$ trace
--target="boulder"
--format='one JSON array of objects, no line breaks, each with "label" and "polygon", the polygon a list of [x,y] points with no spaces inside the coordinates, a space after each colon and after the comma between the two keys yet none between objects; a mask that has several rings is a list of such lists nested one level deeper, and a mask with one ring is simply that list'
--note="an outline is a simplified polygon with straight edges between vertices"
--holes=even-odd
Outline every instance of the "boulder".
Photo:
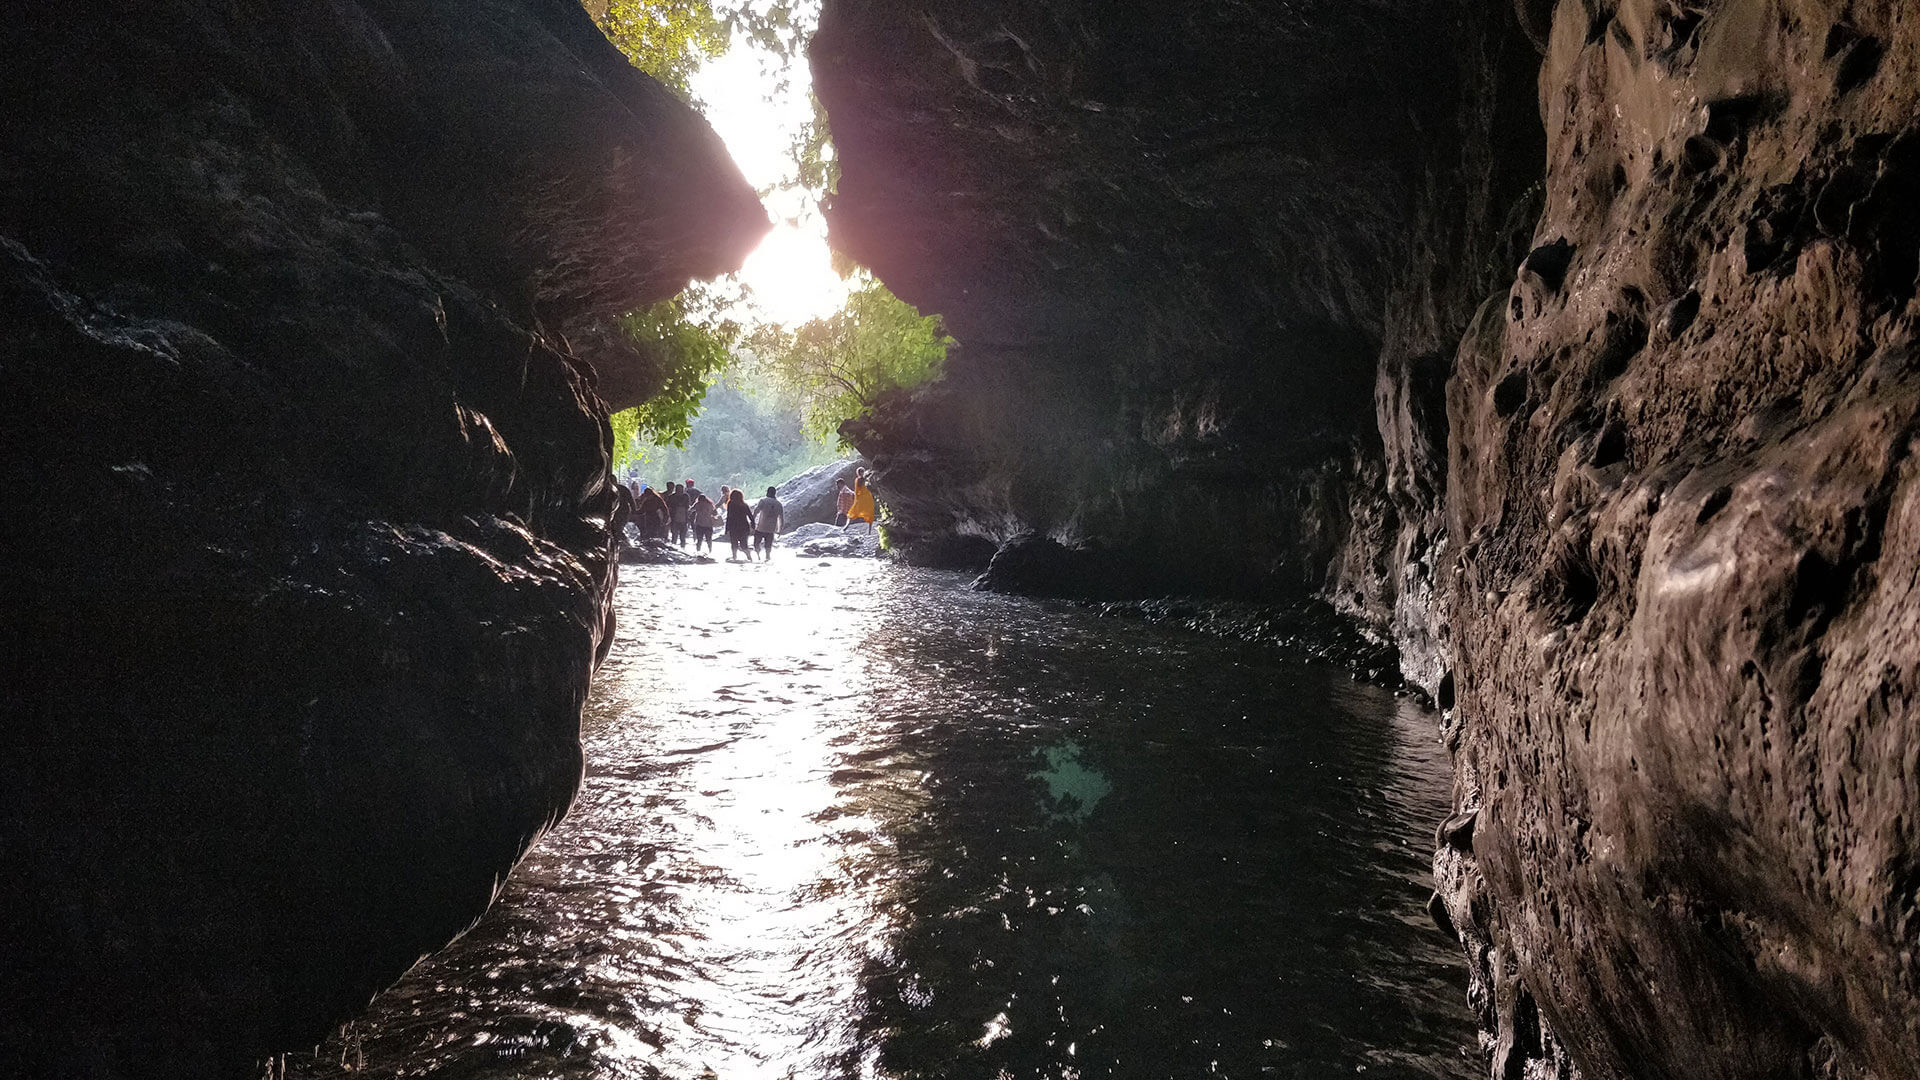
[{"label": "boulder", "polygon": [[832,524],[837,521],[836,504],[839,483],[843,481],[851,488],[856,470],[867,465],[864,459],[855,457],[832,462],[809,469],[778,486],[776,496],[783,505],[785,530],[790,531],[806,525],[818,523]]},{"label": "boulder", "polygon": [[620,562],[630,565],[664,565],[677,566],[710,564],[716,561],[714,557],[687,549],[683,549],[665,540],[647,539],[622,543],[620,550]]},{"label": "boulder", "polygon": [[878,533],[857,526],[850,531],[831,524],[811,523],[781,535],[776,542],[779,546],[792,549],[802,557],[877,557],[880,553]]}]

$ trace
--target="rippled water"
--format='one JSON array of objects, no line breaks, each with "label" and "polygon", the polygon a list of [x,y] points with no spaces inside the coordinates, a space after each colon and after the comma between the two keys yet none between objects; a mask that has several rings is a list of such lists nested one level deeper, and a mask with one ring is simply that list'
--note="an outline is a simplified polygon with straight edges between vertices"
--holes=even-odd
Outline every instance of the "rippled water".
[{"label": "rippled water", "polygon": [[961,578],[870,563],[784,560],[768,565],[629,569],[620,593],[621,637],[597,682],[585,729],[590,775],[574,811],[524,862],[489,915],[456,945],[419,966],[319,1058],[290,1061],[292,1076],[799,1078],[1201,1077],[1472,1076],[1460,962],[1426,919],[1428,836],[1445,807],[1446,774],[1429,714],[1330,669],[1293,663],[1268,650],[1037,601],[966,592]]}]

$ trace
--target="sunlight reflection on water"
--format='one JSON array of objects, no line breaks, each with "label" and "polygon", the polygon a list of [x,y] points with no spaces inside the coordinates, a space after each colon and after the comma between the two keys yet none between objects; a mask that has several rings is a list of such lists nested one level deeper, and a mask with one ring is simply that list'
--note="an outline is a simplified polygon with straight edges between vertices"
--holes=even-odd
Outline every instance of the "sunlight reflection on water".
[{"label": "sunlight reflection on water", "polygon": [[1428,830],[1444,809],[1445,775],[1427,715],[1374,689],[1254,649],[1040,603],[959,591],[961,580],[872,562],[785,562],[630,570],[620,595],[621,635],[597,683],[584,728],[590,775],[572,814],[522,864],[492,912],[460,942],[417,968],[317,1059],[291,1062],[292,1076],[797,1078],[1350,1074],[1362,1064],[1375,1076],[1471,1076],[1460,1048],[1472,1041],[1452,948],[1421,923]]}]

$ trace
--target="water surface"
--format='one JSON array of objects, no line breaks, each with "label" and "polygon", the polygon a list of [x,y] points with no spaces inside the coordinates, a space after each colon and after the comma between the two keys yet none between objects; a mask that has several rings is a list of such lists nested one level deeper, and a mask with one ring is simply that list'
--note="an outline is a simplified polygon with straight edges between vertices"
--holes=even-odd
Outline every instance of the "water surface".
[{"label": "water surface", "polygon": [[419,966],[318,1057],[289,1062],[294,1077],[920,1078],[1473,1077],[1461,962],[1424,916],[1430,829],[1445,812],[1447,775],[1430,714],[1328,667],[1295,663],[1271,650],[1047,603],[964,591],[964,578],[867,562],[778,559],[771,565],[628,569],[619,596],[621,635],[597,682],[584,729],[590,775],[571,816],[537,845],[486,918],[457,944]]}]

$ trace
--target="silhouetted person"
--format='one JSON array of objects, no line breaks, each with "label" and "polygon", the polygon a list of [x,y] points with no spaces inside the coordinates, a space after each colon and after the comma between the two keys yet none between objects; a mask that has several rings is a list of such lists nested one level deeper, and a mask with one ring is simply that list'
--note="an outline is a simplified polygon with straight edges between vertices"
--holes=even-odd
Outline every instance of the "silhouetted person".
[{"label": "silhouetted person", "polygon": [[615,502],[610,521],[610,527],[616,543],[616,550],[625,546],[626,542],[625,527],[632,519],[635,509],[634,496],[625,484],[615,483],[613,487]]},{"label": "silhouetted person", "polygon": [[848,513],[845,527],[850,528],[852,523],[864,521],[867,525],[867,532],[871,534],[877,513],[874,497],[866,481],[866,472],[863,468],[856,471],[853,493],[854,497]]},{"label": "silhouetted person", "polygon": [[726,532],[731,551],[729,561],[735,561],[738,556],[744,555],[747,561],[752,561],[751,538],[753,527],[753,515],[741,491],[736,489],[729,492],[725,506],[726,516]]},{"label": "silhouetted person", "polygon": [[638,501],[636,512],[637,520],[643,539],[653,539],[664,540],[667,535],[669,516],[666,504],[662,496],[649,487],[643,491]]},{"label": "silhouetted person", "polygon": [[757,502],[754,509],[754,547],[761,552],[762,561],[769,560],[774,539],[782,524],[783,507],[777,498],[777,488],[769,486],[766,490],[766,496]]},{"label": "silhouetted person", "polygon": [[676,483],[668,482],[663,498],[668,514],[668,540],[684,549],[687,539],[690,501],[686,490]]},{"label": "silhouetted person", "polygon": [[720,515],[720,510],[709,497],[703,494],[695,494],[690,512],[693,535],[696,552],[700,551],[703,544],[709,553],[713,550],[713,534]]},{"label": "silhouetted person", "polygon": [[852,488],[843,479],[838,482],[838,488],[836,496],[836,525],[843,528],[848,524],[848,516],[854,503],[855,494]]}]

